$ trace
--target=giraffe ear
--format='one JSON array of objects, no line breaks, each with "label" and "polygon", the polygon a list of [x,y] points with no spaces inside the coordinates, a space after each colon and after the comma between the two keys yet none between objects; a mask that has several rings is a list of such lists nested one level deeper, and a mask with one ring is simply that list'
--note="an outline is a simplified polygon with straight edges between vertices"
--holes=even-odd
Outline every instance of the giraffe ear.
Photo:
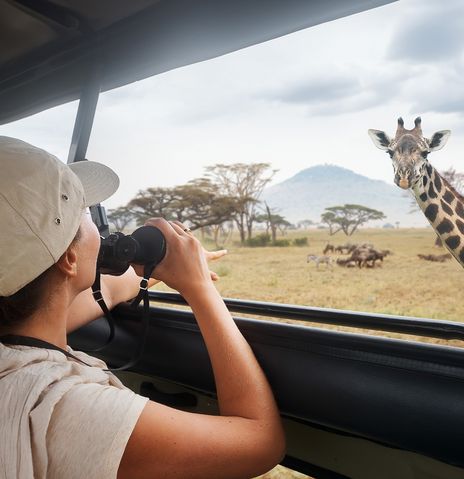
[{"label": "giraffe ear", "polygon": [[444,147],[452,131],[448,130],[443,130],[437,132],[433,134],[429,141],[429,147],[430,151],[435,151],[439,150]]},{"label": "giraffe ear", "polygon": [[368,129],[368,133],[371,138],[376,146],[380,149],[384,150],[388,150],[391,142],[390,138],[387,136],[385,132],[378,130],[372,129]]}]

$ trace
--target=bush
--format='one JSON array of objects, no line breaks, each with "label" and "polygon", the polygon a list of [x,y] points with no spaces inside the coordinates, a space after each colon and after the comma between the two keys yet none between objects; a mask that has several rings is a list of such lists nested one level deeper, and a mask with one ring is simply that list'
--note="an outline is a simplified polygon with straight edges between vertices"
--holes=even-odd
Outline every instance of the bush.
[{"label": "bush", "polygon": [[306,237],[303,237],[299,238],[295,238],[293,241],[294,246],[307,246],[308,244],[308,238]]},{"label": "bush", "polygon": [[246,240],[245,245],[251,247],[259,247],[268,246],[270,242],[270,235],[269,235],[265,233],[261,233],[261,234]]},{"label": "bush", "polygon": [[279,239],[281,240],[276,240],[276,241],[272,243],[272,246],[282,247],[286,247],[290,246],[290,241],[286,239]]}]

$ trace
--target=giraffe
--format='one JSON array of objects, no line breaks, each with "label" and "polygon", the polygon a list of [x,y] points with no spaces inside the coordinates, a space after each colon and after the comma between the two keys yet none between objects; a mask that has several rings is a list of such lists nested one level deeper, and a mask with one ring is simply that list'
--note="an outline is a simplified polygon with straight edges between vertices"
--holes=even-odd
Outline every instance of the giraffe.
[{"label": "giraffe", "polygon": [[395,137],[391,140],[384,131],[369,129],[368,132],[375,145],[388,153],[392,161],[394,172],[394,181],[400,188],[411,189],[419,206],[445,246],[457,261],[464,267],[464,199],[438,172],[429,162],[427,158],[428,154],[444,147],[450,135],[450,130],[444,130],[434,133],[430,139],[424,137],[421,128],[421,118],[419,117],[414,120],[415,126],[412,130],[405,129],[403,119],[399,118]]}]

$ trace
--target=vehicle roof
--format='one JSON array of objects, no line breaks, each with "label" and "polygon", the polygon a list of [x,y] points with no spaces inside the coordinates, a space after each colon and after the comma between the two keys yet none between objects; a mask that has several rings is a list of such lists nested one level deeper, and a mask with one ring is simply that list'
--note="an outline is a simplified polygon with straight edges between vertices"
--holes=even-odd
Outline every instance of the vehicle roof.
[{"label": "vehicle roof", "polygon": [[[99,81],[102,91],[113,89],[172,69],[219,56],[255,44],[315,25],[396,1],[391,0],[143,0],[39,0],[0,0],[0,125],[79,98],[83,86],[89,81]],[[308,45],[308,55],[317,54],[317,45]]]}]

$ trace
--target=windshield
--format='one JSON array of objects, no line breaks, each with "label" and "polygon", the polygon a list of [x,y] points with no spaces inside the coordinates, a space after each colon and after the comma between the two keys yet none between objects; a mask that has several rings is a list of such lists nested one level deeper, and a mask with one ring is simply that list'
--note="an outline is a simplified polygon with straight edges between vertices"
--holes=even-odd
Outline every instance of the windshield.
[{"label": "windshield", "polygon": [[[101,95],[86,158],[110,164],[121,177],[121,189],[106,203],[114,228],[129,231],[154,213],[184,220],[209,249],[228,248],[229,255],[211,267],[221,276],[217,286],[225,297],[410,316],[460,320],[464,311],[454,289],[461,279],[462,268],[442,246],[435,246],[436,235],[411,194],[395,185],[391,159],[373,145],[366,131],[373,127],[394,136],[399,115],[404,118],[406,128],[413,128],[415,117],[420,116],[425,137],[438,130],[450,129],[453,135],[444,149],[433,153],[429,159],[439,172],[447,172],[456,188],[460,189],[464,167],[460,161],[464,147],[462,74],[464,70],[462,19],[464,7],[458,0],[444,3],[406,0],[321,25],[211,60],[168,72]],[[0,133],[21,137],[66,159],[76,107],[75,102],[0,128]],[[371,245],[381,256],[361,264],[350,260],[353,246]]]}]

